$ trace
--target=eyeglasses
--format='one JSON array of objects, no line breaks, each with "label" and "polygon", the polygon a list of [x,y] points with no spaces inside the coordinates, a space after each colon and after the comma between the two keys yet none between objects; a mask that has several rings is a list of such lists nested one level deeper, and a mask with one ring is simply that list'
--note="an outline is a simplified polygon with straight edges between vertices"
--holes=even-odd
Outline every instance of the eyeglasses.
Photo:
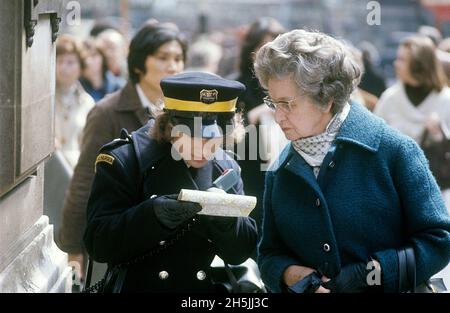
[{"label": "eyeglasses", "polygon": [[272,100],[269,96],[267,96],[263,98],[264,103],[271,109],[274,111],[278,108],[285,112],[290,112],[293,108],[295,105],[296,104],[292,104],[295,100],[296,99],[292,99],[287,101],[278,101],[276,102]]}]

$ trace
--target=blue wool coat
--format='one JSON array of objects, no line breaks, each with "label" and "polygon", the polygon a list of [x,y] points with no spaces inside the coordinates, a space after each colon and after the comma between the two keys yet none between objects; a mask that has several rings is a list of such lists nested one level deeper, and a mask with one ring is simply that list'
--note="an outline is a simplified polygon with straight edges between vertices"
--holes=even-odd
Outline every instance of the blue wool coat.
[{"label": "blue wool coat", "polygon": [[417,265],[417,282],[423,282],[448,264],[450,257],[450,218],[437,185],[429,169],[427,161],[422,151],[413,140],[388,127],[383,121],[359,105],[354,104],[342,126],[333,146],[326,156],[316,180],[311,168],[290,144],[284,149],[279,159],[267,173],[264,200],[263,230],[258,247],[258,262],[263,280],[272,292],[283,291],[282,274],[288,266],[297,264],[319,270],[328,277],[334,278],[343,266],[357,262],[366,262],[371,256],[380,262],[382,270],[382,284],[385,292],[398,292],[398,258],[395,250],[411,243],[414,249]]}]

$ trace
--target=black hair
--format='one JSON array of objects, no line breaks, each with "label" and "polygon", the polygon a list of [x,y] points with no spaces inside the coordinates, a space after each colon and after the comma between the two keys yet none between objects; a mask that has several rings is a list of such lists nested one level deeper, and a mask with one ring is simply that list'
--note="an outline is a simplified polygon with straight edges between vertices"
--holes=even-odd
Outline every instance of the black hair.
[{"label": "black hair", "polygon": [[149,55],[154,55],[162,45],[168,42],[176,40],[181,45],[183,53],[183,60],[186,60],[187,45],[181,34],[176,28],[167,26],[163,24],[159,24],[155,25],[144,25],[133,38],[130,44],[128,60],[129,79],[135,84],[139,82],[140,76],[136,71],[137,70],[144,74],[145,74],[145,61]]},{"label": "black hair", "polygon": [[100,21],[96,23],[95,24],[90,31],[89,35],[92,37],[96,37],[103,32],[107,30],[114,30],[120,33],[121,33],[120,29],[119,28],[116,24],[109,21]]},{"label": "black hair", "polygon": [[267,17],[261,17],[252,24],[251,25],[244,40],[241,48],[240,57],[240,63],[239,67],[241,75],[246,75],[251,76],[253,72],[253,54],[258,47],[263,43],[264,38],[268,35],[270,35],[274,38],[281,34],[285,32],[285,30],[279,22],[273,18]]}]

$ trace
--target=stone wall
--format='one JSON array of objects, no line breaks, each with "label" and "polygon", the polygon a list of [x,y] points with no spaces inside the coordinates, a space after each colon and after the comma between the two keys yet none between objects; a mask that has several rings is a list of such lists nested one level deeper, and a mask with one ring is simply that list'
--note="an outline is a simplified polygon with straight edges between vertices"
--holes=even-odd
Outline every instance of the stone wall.
[{"label": "stone wall", "polygon": [[67,255],[57,248],[53,240],[53,226],[48,224],[48,217],[43,215],[43,191],[44,163],[53,151],[53,116],[55,75],[55,49],[52,37],[51,17],[52,5],[58,6],[60,1],[42,0],[30,12],[30,19],[36,18],[37,24],[34,30],[33,45],[29,48],[24,27],[25,11],[25,4],[33,2],[22,0],[17,1],[2,1],[2,9],[0,15],[0,54],[0,222],[0,292],[69,292],[71,282],[71,270],[67,265]]}]

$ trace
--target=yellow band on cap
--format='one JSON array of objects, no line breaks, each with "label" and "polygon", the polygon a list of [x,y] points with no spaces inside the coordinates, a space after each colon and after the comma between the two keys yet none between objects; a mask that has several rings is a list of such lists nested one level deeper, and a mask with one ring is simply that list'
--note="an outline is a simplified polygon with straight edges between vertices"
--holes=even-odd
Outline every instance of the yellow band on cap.
[{"label": "yellow band on cap", "polygon": [[171,110],[187,111],[210,112],[234,112],[236,107],[237,99],[229,100],[230,101],[215,102],[210,104],[206,104],[202,102],[191,101],[187,101],[165,97],[164,104],[165,102],[165,108]]}]

